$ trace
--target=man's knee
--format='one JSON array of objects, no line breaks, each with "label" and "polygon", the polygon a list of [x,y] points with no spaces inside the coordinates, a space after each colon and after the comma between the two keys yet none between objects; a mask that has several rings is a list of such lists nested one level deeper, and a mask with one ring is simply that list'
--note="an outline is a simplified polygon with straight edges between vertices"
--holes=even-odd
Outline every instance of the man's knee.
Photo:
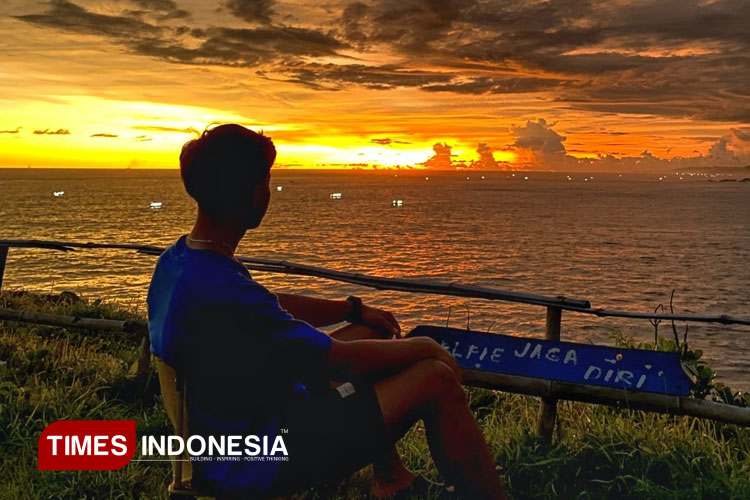
[{"label": "man's knee", "polygon": [[430,358],[421,361],[416,364],[423,373],[424,381],[424,392],[426,396],[426,403],[431,407],[439,407],[446,404],[453,405],[466,401],[465,394],[460,383],[457,378],[453,368],[447,364],[439,360]]}]

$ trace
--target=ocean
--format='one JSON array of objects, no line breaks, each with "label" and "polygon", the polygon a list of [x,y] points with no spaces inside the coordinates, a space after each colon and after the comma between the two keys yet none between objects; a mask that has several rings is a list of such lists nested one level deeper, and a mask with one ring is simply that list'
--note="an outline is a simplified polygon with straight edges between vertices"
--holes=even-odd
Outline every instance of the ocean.
[{"label": "ocean", "polygon": [[[590,300],[593,306],[644,312],[663,304],[668,310],[670,293],[675,289],[674,312],[750,316],[750,183],[707,181],[705,177],[621,174],[399,171],[368,172],[279,170],[272,173],[272,202],[263,224],[244,238],[237,255],[275,259],[387,277],[424,278]],[[39,239],[168,245],[191,228],[196,204],[185,194],[177,170],[1,169],[0,174],[0,239]],[[338,298],[357,293],[368,303],[393,310],[406,332],[419,324],[435,324],[524,336],[544,337],[545,311],[542,307],[463,298],[381,291],[309,277],[256,273],[255,278],[272,290]],[[35,249],[10,249],[2,288],[55,292],[70,290],[87,298],[104,298],[145,311],[145,297],[156,258],[127,251],[87,250],[66,253]],[[692,323],[689,327],[689,340],[719,372],[721,381],[744,391],[750,390],[750,327]],[[649,321],[606,318],[563,312],[562,340],[607,344],[616,330],[642,341],[653,339],[654,330]],[[671,338],[671,324],[662,322],[658,333]],[[151,202],[162,202],[161,209],[150,209]],[[330,199],[333,192],[341,192],[341,199]]]}]

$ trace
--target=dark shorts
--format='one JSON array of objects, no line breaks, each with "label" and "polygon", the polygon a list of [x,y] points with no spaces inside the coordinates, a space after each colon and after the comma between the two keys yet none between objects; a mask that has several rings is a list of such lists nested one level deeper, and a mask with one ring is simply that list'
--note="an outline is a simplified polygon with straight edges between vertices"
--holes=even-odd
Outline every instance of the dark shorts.
[{"label": "dark shorts", "polygon": [[373,385],[348,382],[338,387],[312,397],[288,409],[282,425],[289,432],[283,436],[288,452],[289,461],[282,463],[273,487],[274,494],[283,495],[324,482],[337,480],[358,470],[385,455],[392,444],[385,429],[381,409]]}]

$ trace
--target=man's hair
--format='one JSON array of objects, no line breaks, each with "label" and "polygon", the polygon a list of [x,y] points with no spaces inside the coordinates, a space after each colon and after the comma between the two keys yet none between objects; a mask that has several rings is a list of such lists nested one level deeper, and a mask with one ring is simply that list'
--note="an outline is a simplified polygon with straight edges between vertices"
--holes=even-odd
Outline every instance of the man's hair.
[{"label": "man's hair", "polygon": [[276,157],[276,150],[271,139],[261,133],[256,133],[238,124],[224,124],[205,130],[199,138],[188,141],[183,147],[180,156],[180,167],[182,179],[188,194],[196,200],[201,210],[212,218],[221,218],[247,208],[254,187],[264,181]]}]

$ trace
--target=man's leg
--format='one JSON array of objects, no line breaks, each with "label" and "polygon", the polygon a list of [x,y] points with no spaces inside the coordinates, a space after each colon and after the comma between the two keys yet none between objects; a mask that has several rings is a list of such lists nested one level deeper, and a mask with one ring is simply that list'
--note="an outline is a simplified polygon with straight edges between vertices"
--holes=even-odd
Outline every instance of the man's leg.
[{"label": "man's leg", "polygon": [[[371,494],[376,498],[384,498],[408,487],[416,476],[406,469],[394,444],[387,455],[373,464],[373,477],[371,487]],[[340,341],[347,341],[384,338],[387,334],[367,325],[352,324],[332,332],[331,336]]]},{"label": "man's leg", "polygon": [[449,366],[440,361],[429,359],[418,362],[395,375],[376,382],[375,389],[381,407],[386,428],[392,439],[397,440],[418,420],[424,420],[431,453],[439,470],[450,484],[455,484],[467,498],[486,499],[505,499],[504,493],[497,476],[494,460],[482,434],[469,408],[463,389]]}]

